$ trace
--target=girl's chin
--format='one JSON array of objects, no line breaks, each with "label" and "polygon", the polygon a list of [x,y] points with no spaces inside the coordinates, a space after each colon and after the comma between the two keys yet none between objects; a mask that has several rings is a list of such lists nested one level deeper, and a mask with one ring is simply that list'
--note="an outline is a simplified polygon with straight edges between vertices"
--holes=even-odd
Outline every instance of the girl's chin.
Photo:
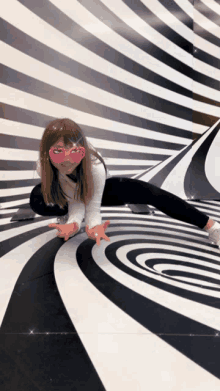
[{"label": "girl's chin", "polygon": [[61,168],[65,171],[71,171],[75,168],[71,166],[68,168],[61,165]]}]

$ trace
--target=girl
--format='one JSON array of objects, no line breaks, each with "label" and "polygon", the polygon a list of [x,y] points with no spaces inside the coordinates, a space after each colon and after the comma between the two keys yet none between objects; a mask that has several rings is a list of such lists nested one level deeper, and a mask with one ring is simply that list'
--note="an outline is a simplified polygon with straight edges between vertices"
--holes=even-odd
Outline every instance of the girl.
[{"label": "girl", "polygon": [[34,187],[30,196],[30,206],[35,213],[45,216],[61,216],[57,224],[49,224],[49,227],[58,229],[57,236],[67,240],[76,234],[80,229],[83,218],[85,217],[86,231],[89,238],[94,239],[99,246],[101,239],[110,240],[104,233],[110,223],[109,220],[102,224],[100,206],[121,206],[127,204],[150,204],[169,216],[196,226],[207,231],[209,235],[209,240],[220,247],[220,224],[216,222],[180,198],[151,184],[134,179],[111,177],[102,158],[88,142],[82,130],[74,121],[65,118],[55,120],[49,123],[44,132],[40,145],[40,158],[37,164],[37,171],[41,178],[41,183]]}]

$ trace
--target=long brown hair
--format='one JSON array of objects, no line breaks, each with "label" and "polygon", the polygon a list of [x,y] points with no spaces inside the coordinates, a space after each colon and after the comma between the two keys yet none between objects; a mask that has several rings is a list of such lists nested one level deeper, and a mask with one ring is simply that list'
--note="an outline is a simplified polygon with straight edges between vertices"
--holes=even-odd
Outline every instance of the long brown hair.
[{"label": "long brown hair", "polygon": [[[63,191],[60,185],[58,177],[58,170],[51,162],[49,156],[49,151],[52,145],[56,143],[63,136],[65,146],[72,142],[79,144],[76,144],[85,148],[85,156],[75,170],[78,187],[76,197],[86,204],[89,202],[94,193],[94,186],[92,176],[92,161],[96,160],[94,156],[98,158],[104,165],[107,174],[107,169],[104,161],[100,155],[95,150],[90,147],[83,131],[74,121],[66,118],[62,118],[60,119],[56,119],[48,124],[43,134],[40,144],[40,154],[41,176],[41,189],[44,200],[46,204],[53,203],[57,204],[63,208],[66,205],[67,201],[66,197],[68,197]],[[71,173],[69,176],[71,179]]]}]

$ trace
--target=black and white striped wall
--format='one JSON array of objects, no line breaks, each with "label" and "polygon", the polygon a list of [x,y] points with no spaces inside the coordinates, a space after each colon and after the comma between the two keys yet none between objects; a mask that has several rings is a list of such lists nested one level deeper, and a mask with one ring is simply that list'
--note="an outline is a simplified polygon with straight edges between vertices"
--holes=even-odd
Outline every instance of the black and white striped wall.
[{"label": "black and white striped wall", "polygon": [[[101,152],[112,175],[139,178],[153,183],[186,199],[197,198],[220,199],[219,131],[220,95],[219,81],[220,77],[220,3],[213,0],[194,1],[182,0],[123,0],[65,0],[61,2],[57,0],[8,0],[1,9],[1,141],[0,145],[1,159],[0,208],[25,205],[33,186],[40,182],[35,170],[35,163],[38,157],[39,143],[46,124],[55,117],[70,117],[81,125],[90,141]],[[189,178],[198,173],[198,164],[204,179],[202,188],[191,188]]]},{"label": "black and white striped wall", "polygon": [[220,222],[219,200],[220,196],[220,4],[217,0],[7,0],[1,8],[1,37],[0,173],[0,389],[4,391],[88,391],[118,391],[124,389],[131,391],[159,390],[170,391],[218,391],[220,387],[219,351],[220,341],[220,282],[219,249],[208,241],[208,233],[196,227],[169,217],[155,209],[153,215],[132,214],[129,207],[101,208],[103,220],[112,221],[106,232],[111,242],[102,241],[99,248],[82,230],[65,244],[48,225],[53,219],[37,215],[33,220],[10,221],[14,213],[28,206],[30,192],[40,179],[34,168],[39,155],[39,144],[46,124],[56,117],[68,117],[80,124],[89,140],[102,155],[112,175],[139,179],[154,184],[183,198],[216,221]]}]

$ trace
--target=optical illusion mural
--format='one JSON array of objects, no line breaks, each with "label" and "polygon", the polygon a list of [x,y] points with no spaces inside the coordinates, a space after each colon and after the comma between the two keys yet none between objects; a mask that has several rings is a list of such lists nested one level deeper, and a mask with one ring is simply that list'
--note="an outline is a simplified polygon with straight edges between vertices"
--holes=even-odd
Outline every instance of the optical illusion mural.
[{"label": "optical illusion mural", "polygon": [[102,156],[111,175],[139,179],[153,184],[179,196],[220,223],[220,176],[220,2],[215,0],[61,0],[8,0],[1,9],[1,107],[0,159],[1,167],[0,194],[1,263],[0,278],[0,384],[2,390],[115,390],[126,389],[130,391],[163,390],[219,390],[220,371],[218,362],[220,323],[219,307],[220,287],[220,250],[208,241],[208,235],[205,231],[171,218],[152,207],[145,206],[101,207],[102,219],[112,221],[106,232],[111,242],[102,241],[100,248],[86,236],[84,224],[78,234],[65,243],[47,225],[56,219],[35,215],[29,208],[29,197],[33,187],[41,181],[36,171],[40,140],[46,125],[55,118],[71,118],[81,126],[90,142]]}]

